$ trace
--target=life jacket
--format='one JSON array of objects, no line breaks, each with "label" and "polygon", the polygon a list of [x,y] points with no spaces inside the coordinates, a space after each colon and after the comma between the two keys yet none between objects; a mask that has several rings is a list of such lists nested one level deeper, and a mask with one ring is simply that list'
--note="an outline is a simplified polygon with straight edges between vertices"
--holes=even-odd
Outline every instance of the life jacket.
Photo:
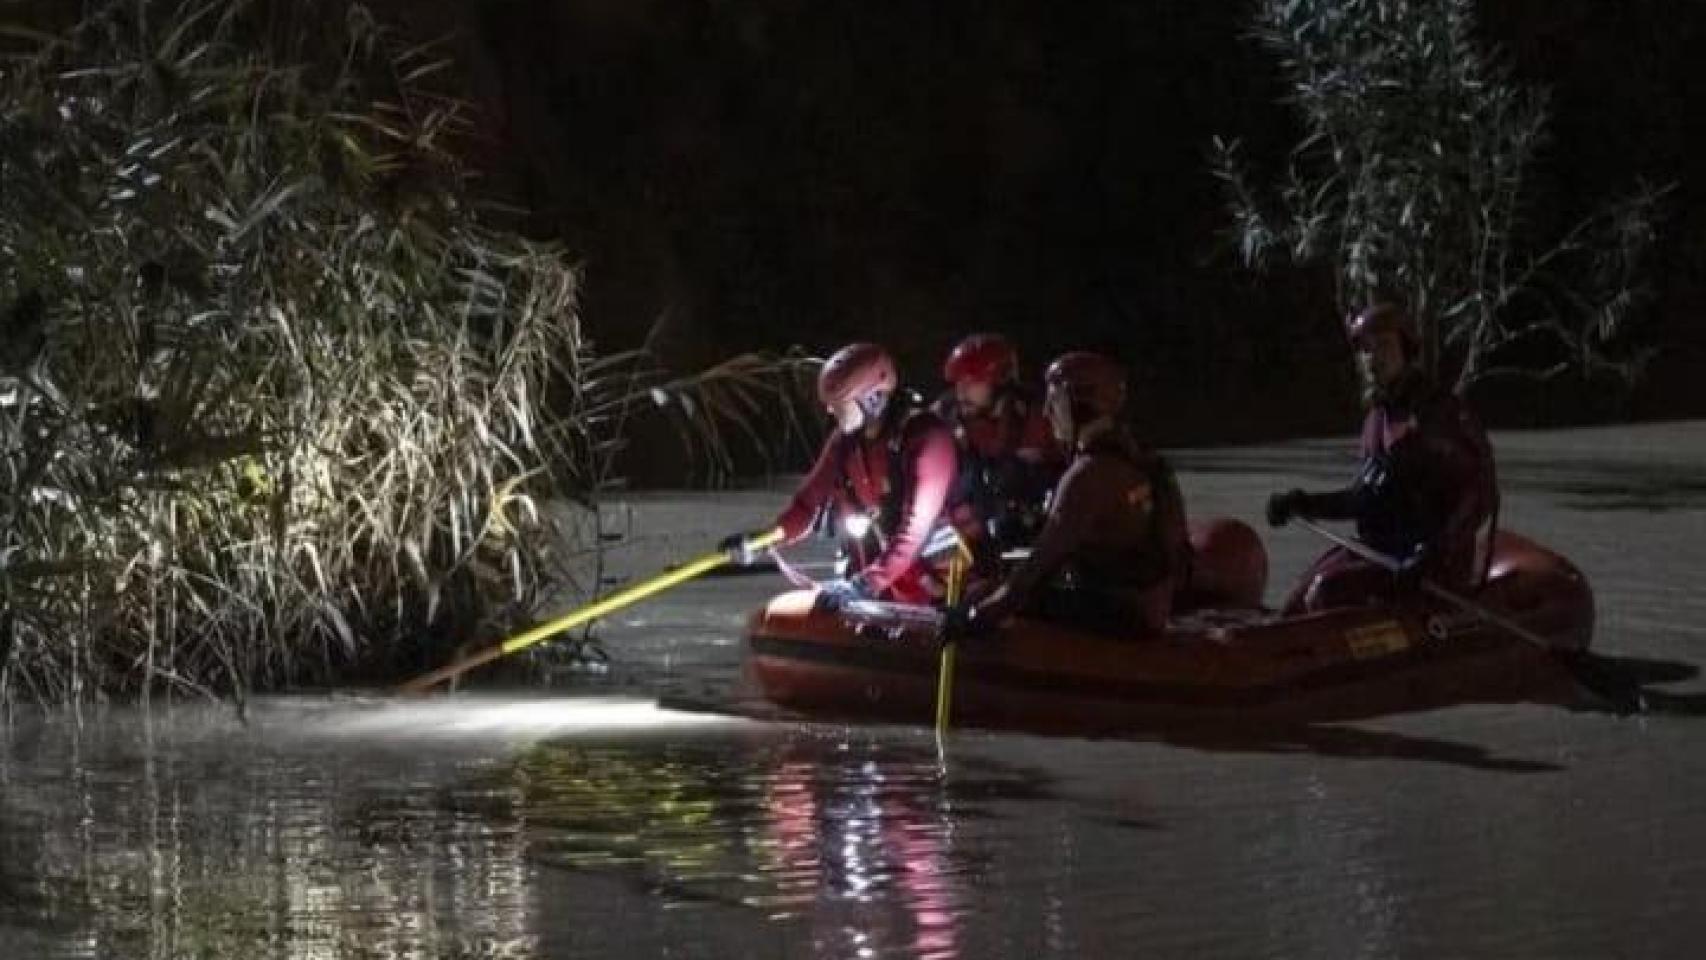
[{"label": "life jacket", "polygon": [[[899,527],[912,494],[912,471],[907,459],[908,447],[922,430],[943,425],[940,416],[928,408],[914,392],[900,391],[895,394],[883,415],[882,446],[885,454],[882,480],[875,505],[868,502],[855,481],[855,470],[864,473],[864,438],[857,433],[840,437],[840,494],[837,498],[842,508],[861,511],[870,523],[859,537],[842,530],[842,556],[845,573],[854,573],[878,559]],[[958,537],[950,519],[951,511],[945,508],[935,521],[925,547],[920,551],[919,562],[928,568],[944,567]]]},{"label": "life jacket", "polygon": [[1093,572],[1071,564],[1068,569],[1068,580],[1081,587],[1106,590],[1146,590],[1168,579],[1181,586],[1188,581],[1190,574],[1189,538],[1183,533],[1171,538],[1166,525],[1175,517],[1182,531],[1185,523],[1183,502],[1174,474],[1165,458],[1154,451],[1139,445],[1124,429],[1111,429],[1100,434],[1081,447],[1079,456],[1109,456],[1133,466],[1148,485],[1151,497],[1147,521],[1147,534],[1141,546],[1127,551],[1106,569]]},{"label": "life jacket", "polygon": [[[1420,545],[1434,543],[1446,530],[1462,497],[1476,498],[1481,515],[1474,530],[1467,532],[1474,542],[1437,543],[1449,556],[1433,557],[1432,562],[1446,564],[1456,577],[1468,578],[1464,586],[1478,586],[1487,576],[1499,507],[1491,450],[1483,434],[1447,420],[1465,415],[1455,399],[1425,380],[1417,379],[1398,397],[1373,413],[1364,443],[1370,442],[1353,488],[1359,538],[1388,556],[1407,557]],[[1471,479],[1477,489],[1463,490],[1450,487],[1451,480],[1437,475],[1439,466],[1424,445],[1441,436],[1473,448],[1474,466],[1486,472]],[[1392,424],[1412,417],[1416,423],[1406,434],[1390,444],[1386,439]]]},{"label": "life jacket", "polygon": [[973,433],[974,425],[964,419],[952,393],[943,394],[934,408],[952,432],[960,455],[959,468],[948,499],[948,512],[961,522],[961,530],[977,540],[989,539],[997,556],[1001,550],[1030,544],[1046,518],[1045,503],[1050,480],[1046,466],[1024,462],[1017,454],[1025,440],[1026,426],[1034,408],[1033,399],[1016,383],[1005,383],[997,388],[993,404],[996,433],[995,452],[990,453]]}]

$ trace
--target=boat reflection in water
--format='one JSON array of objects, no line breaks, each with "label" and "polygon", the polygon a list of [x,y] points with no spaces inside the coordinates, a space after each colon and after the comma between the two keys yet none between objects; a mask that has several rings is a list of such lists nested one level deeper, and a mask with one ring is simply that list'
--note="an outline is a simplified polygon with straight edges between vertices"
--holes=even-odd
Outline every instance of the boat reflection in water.
[{"label": "boat reflection in water", "polygon": [[[1127,889],[1133,879],[1124,867],[1153,834],[1126,822],[1149,817],[1147,802],[1120,775],[1107,826],[1055,791],[1056,773],[1029,764],[1043,740],[1010,744],[970,734],[954,743],[945,768],[929,729],[760,723],[663,711],[649,701],[454,697],[425,701],[281,698],[255,704],[248,728],[220,708],[180,706],[145,716],[116,708],[76,724],[31,721],[0,728],[0,958],[245,956],[248,960],[392,957],[738,956],[744,958],[1075,956],[1099,951],[1099,924],[1123,930],[1132,917],[1083,892]],[[1127,768],[1119,750],[1088,748],[1086,756]]]},{"label": "boat reflection in water", "polygon": [[485,702],[457,698],[414,704],[276,700],[259,705],[248,729],[217,708],[178,708],[151,718],[116,709],[83,724],[26,721],[0,732],[0,956],[158,958],[205,955],[314,960],[348,957],[541,957],[578,955],[904,956],[957,957],[965,865],[956,860],[945,781],[928,738],[904,734],[696,721],[638,702]]},{"label": "boat reflection in water", "polygon": [[[692,941],[695,955],[753,954],[753,942],[779,944],[779,955],[957,957],[964,867],[954,857],[950,809],[941,771],[927,743],[847,742],[845,733],[798,731],[784,739],[756,729],[733,750],[727,740],[678,738],[666,744],[556,742],[537,744],[517,763],[534,862],[541,867],[541,899],[555,903],[573,897],[582,911],[599,897],[624,919],[636,950]],[[661,900],[666,910],[649,918],[585,879],[599,873]],[[677,910],[693,907],[745,915],[734,924],[686,923],[671,919]],[[587,944],[585,936],[575,935],[551,947]],[[754,921],[770,927],[770,934],[754,934]]]},{"label": "boat reflection in water", "polygon": [[[780,901],[806,910],[813,918],[813,943],[833,955],[869,955],[878,941],[892,947],[905,943],[911,956],[941,960],[958,957],[959,874],[952,861],[952,822],[940,778],[910,762],[891,765],[870,758],[838,766],[792,757],[782,759],[766,784],[768,818],[766,837],[769,868],[778,879]],[[884,927],[874,931],[855,922],[841,922],[842,912],[857,914]],[[891,902],[896,910],[871,912],[843,905]],[[832,942],[845,933],[845,942]]]}]

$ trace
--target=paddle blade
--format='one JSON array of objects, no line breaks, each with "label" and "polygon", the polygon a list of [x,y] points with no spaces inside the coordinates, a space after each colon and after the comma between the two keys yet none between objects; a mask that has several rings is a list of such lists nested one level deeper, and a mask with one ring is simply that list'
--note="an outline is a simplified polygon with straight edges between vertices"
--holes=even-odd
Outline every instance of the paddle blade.
[{"label": "paddle blade", "polygon": [[1556,662],[1587,692],[1603,702],[1618,716],[1628,716],[1648,712],[1647,697],[1639,684],[1620,673],[1611,663],[1584,650],[1556,650],[1551,651]]}]

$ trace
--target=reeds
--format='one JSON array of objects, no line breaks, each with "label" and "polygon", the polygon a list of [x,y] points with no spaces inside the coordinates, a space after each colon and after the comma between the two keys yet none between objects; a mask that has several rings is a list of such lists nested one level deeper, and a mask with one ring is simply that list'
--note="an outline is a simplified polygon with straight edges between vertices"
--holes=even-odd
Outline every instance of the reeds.
[{"label": "reeds", "polygon": [[1533,183],[1546,146],[1549,111],[1546,92],[1524,82],[1481,38],[1474,0],[1259,0],[1252,7],[1251,34],[1274,56],[1303,133],[1274,189],[1259,188],[1237,141],[1215,140],[1212,168],[1225,188],[1232,240],[1245,264],[1259,268],[1282,262],[1325,268],[1332,276],[1341,310],[1357,309],[1374,299],[1395,298],[1408,306],[1421,328],[1423,363],[1443,382],[1463,388],[1496,376],[1544,379],[1572,371],[1626,383],[1638,378],[1655,347],[1642,324],[1652,300],[1650,265],[1669,188],[1642,183],[1561,232],[1539,229]]},{"label": "reeds", "polygon": [[466,106],[431,89],[445,62],[382,31],[360,7],[338,3],[129,0],[97,4],[75,28],[0,63],[0,691],[0,697],[53,701],[158,690],[234,691],[410,669],[531,613],[566,541],[540,507],[547,495],[591,505],[607,481],[627,410],[648,397],[679,405],[698,383],[666,383],[631,356],[596,358],[576,317],[576,269],[561,250],[488,227],[454,147],[469,130]]}]

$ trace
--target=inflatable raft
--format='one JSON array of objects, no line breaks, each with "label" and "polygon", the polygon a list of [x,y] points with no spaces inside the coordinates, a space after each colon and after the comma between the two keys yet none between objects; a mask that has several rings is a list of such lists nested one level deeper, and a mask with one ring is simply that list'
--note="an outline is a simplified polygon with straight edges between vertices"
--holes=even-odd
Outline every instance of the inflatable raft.
[{"label": "inflatable raft", "polygon": [[[1109,637],[1036,620],[1016,619],[998,633],[960,645],[953,702],[954,723],[1053,732],[1097,734],[1192,722],[1293,723],[1345,720],[1467,702],[1564,701],[1571,693],[1568,679],[1545,648],[1453,609],[1415,604],[1337,610],[1291,617],[1248,606],[1204,607],[1177,615],[1163,637],[1144,639]],[[931,720],[938,664],[936,610],[867,601],[834,613],[816,610],[811,590],[778,595],[750,619],[746,669],[764,698],[780,706],[814,716],[873,717],[924,723]],[[1589,583],[1568,560],[1528,539],[1509,532],[1498,535],[1487,583],[1475,598],[1563,649],[1584,649],[1591,639],[1595,609]]]}]

